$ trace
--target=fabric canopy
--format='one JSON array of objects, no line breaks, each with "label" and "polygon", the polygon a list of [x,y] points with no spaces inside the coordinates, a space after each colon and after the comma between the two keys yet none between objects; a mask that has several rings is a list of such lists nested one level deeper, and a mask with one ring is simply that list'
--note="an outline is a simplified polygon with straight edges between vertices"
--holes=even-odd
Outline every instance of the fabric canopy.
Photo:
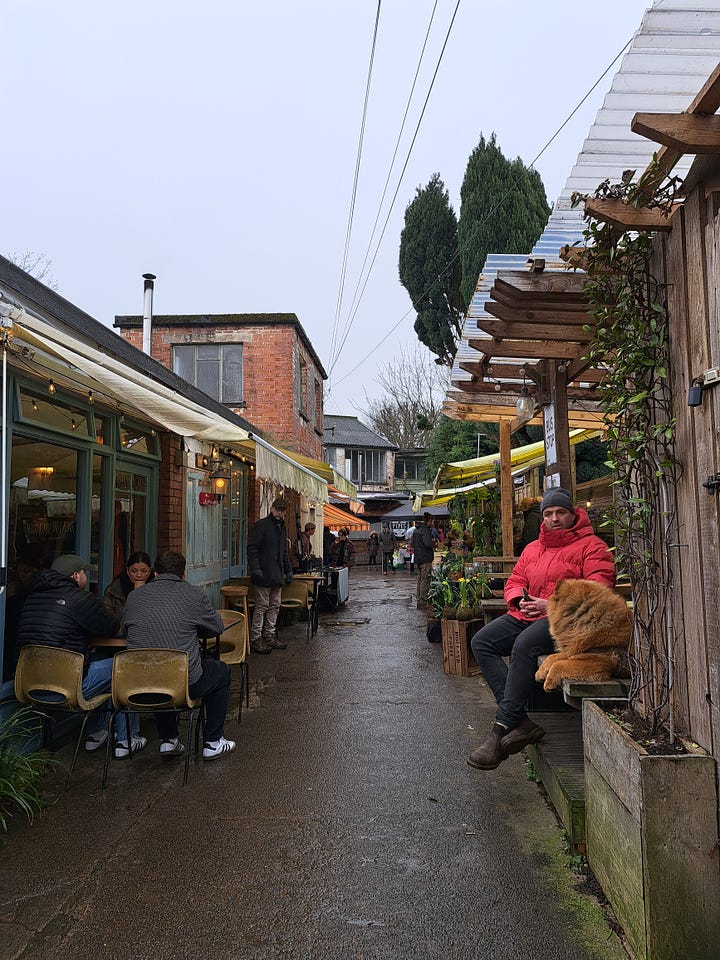
[{"label": "fabric canopy", "polygon": [[352,514],[346,512],[329,503],[324,505],[323,514],[323,523],[324,527],[336,529],[345,527],[351,530],[370,530],[370,523],[361,520]]},{"label": "fabric canopy", "polygon": [[280,448],[286,455],[325,480],[329,486],[353,500],[357,500],[357,488],[353,483],[329,464],[323,461],[316,460],[308,456]]}]

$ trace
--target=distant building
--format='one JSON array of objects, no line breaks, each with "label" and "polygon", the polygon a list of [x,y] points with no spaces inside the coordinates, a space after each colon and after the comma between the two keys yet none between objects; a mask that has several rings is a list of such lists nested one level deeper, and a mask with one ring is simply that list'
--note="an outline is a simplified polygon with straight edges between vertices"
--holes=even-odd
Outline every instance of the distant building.
[{"label": "distant building", "polygon": [[395,452],[398,448],[384,437],[362,423],[358,418],[350,416],[326,415],[324,419],[324,445],[326,461],[356,484],[359,493],[394,491],[395,461]]},{"label": "distant building", "polygon": [[425,468],[427,456],[426,448],[398,448],[395,454],[394,463],[394,489],[398,491],[405,491],[413,493],[426,489],[428,484],[425,478]]}]

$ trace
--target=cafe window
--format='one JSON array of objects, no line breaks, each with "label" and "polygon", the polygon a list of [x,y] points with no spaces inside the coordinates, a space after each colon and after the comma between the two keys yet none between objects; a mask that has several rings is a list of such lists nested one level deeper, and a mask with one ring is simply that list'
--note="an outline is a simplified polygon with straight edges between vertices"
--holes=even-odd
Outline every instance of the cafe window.
[{"label": "cafe window", "polygon": [[91,418],[87,410],[73,406],[68,403],[55,399],[54,395],[46,396],[36,393],[20,390],[20,416],[23,421],[42,425],[60,431],[82,437],[92,437]]},{"label": "cafe window", "polygon": [[136,426],[122,421],[120,425],[120,439],[122,450],[138,454],[157,455],[158,449],[158,438],[155,430],[151,428],[149,429],[145,426]]},{"label": "cafe window", "polygon": [[174,372],[210,396],[222,403],[229,404],[239,404],[243,402],[243,343],[204,343],[206,344],[173,345],[173,368]]},{"label": "cafe window", "polygon": [[414,481],[423,479],[422,466],[422,461],[416,458],[402,459],[396,457],[395,464],[395,478]]}]

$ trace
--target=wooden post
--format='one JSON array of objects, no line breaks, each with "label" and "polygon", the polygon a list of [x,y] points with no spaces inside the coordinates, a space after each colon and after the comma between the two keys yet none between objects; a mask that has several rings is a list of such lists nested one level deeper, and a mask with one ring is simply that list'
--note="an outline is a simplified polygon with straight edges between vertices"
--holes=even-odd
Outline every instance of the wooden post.
[{"label": "wooden post", "polygon": [[500,481],[501,489],[500,502],[502,529],[502,555],[507,556],[514,556],[513,529],[513,513],[514,509],[513,480],[511,470],[511,419],[505,418],[499,421],[500,433]]},{"label": "wooden post", "polygon": [[550,406],[545,408],[546,478],[556,478],[555,486],[561,486],[572,492],[571,454],[569,436],[566,365],[559,361],[554,361],[548,365],[550,396]]}]

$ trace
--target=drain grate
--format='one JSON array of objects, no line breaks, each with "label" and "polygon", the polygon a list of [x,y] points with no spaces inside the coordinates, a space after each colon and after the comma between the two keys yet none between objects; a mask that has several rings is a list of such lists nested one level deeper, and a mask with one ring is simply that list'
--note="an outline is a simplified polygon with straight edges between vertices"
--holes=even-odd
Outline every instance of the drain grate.
[{"label": "drain grate", "polygon": [[370,618],[366,618],[358,620],[328,620],[324,618],[321,622],[321,626],[357,626],[366,624],[370,622]]}]

